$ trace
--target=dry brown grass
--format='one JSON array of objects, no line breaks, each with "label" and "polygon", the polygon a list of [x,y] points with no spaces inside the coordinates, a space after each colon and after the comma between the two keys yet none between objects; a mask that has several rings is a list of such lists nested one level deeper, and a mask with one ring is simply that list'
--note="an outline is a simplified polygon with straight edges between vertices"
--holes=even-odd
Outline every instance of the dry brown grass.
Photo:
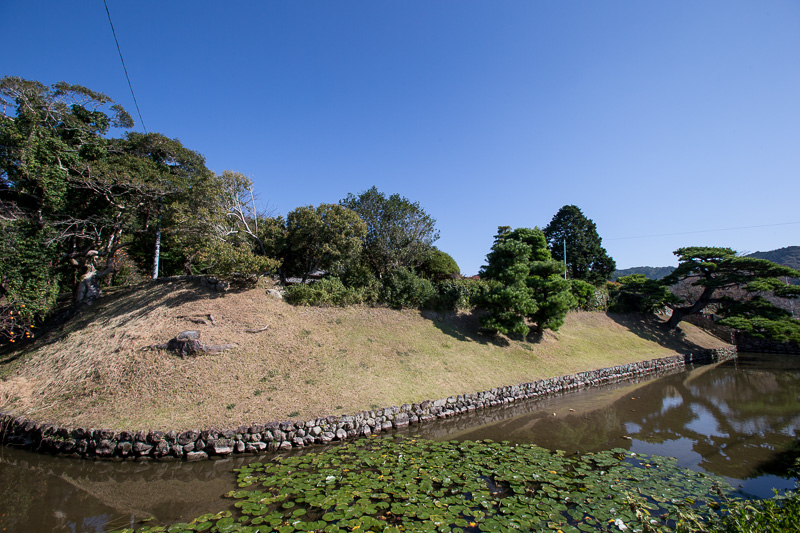
[{"label": "dry brown grass", "polygon": [[[479,336],[475,316],[463,313],[442,314],[380,308],[298,308],[267,296],[263,287],[219,296],[191,282],[165,282],[111,295],[58,330],[48,334],[6,367],[0,386],[0,408],[38,420],[70,425],[124,429],[197,429],[346,413],[443,397],[663,356],[700,347],[718,346],[724,343],[687,324],[681,332],[667,332],[658,322],[636,317],[616,317],[598,313],[571,313],[559,333],[549,332],[536,341]],[[141,347],[164,342],[187,328],[200,331],[202,342],[215,344],[236,343],[238,348],[214,355],[183,359],[165,351],[143,351]],[[178,317],[210,315],[215,318],[215,325],[199,325]],[[270,326],[261,333],[244,333],[244,329]]]}]

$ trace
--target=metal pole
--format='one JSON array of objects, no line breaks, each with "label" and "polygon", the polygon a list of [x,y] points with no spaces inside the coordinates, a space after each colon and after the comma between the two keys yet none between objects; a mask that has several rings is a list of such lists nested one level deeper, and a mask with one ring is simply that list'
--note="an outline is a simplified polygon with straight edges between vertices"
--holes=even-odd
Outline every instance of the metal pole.
[{"label": "metal pole", "polygon": [[565,281],[567,278],[567,274],[566,247],[566,237],[564,237],[564,262],[565,268],[564,277]]}]

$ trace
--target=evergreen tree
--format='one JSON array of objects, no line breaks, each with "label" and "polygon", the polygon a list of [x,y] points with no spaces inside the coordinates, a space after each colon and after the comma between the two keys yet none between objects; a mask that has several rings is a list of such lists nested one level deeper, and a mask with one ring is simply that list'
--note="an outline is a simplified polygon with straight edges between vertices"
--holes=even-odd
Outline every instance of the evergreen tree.
[{"label": "evergreen tree", "polygon": [[520,228],[513,230],[506,226],[499,228],[491,251],[487,256],[488,264],[481,269],[481,278],[496,282],[484,299],[483,306],[488,311],[482,320],[483,327],[490,330],[527,335],[529,330],[526,319],[534,323],[536,334],[541,334],[545,328],[556,330],[563,324],[564,318],[573,302],[569,282],[563,279],[564,266],[551,258],[543,232],[537,228]]},{"label": "evergreen tree", "polygon": [[620,286],[616,299],[619,308],[646,311],[666,306],[673,311],[666,325],[673,329],[687,316],[700,313],[711,308],[720,319],[718,323],[748,332],[753,335],[779,341],[790,341],[800,344],[800,322],[788,312],[769,302],[765,297],[794,298],[800,297],[800,286],[789,284],[788,279],[800,277],[800,272],[764,259],[739,256],[733,249],[718,247],[685,247],[675,251],[679,261],[678,267],[667,276],[658,280],[650,280],[640,273],[620,278]]},{"label": "evergreen tree", "polygon": [[585,216],[577,206],[567,205],[560,209],[543,231],[550,249],[553,259],[563,262],[566,242],[566,262],[568,270],[568,274],[571,279],[580,279],[596,285],[608,279],[616,269],[615,261],[611,258],[603,247],[594,222]]},{"label": "evergreen tree", "polygon": [[[25,316],[28,321],[44,317],[52,308],[60,285],[75,280],[75,301],[91,300],[99,294],[97,262],[105,258],[105,272],[120,246],[122,217],[119,206],[130,198],[121,190],[111,190],[116,177],[108,172],[104,162],[108,156],[108,141],[104,136],[111,127],[130,128],[133,123],[128,113],[105,95],[80,86],[59,82],[51,87],[16,77],[5,77],[0,82],[0,104],[15,109],[13,114],[0,116],[0,189],[3,206],[1,247],[16,252],[7,254],[0,264],[0,297],[3,316]],[[74,268],[73,277],[64,267],[66,258]],[[12,260],[12,255],[22,254],[19,261]]]},{"label": "evergreen tree", "polygon": [[487,264],[480,271],[481,279],[495,281],[481,303],[487,313],[481,319],[481,326],[488,330],[508,334],[528,335],[529,329],[525,321],[526,316],[536,311],[538,307],[526,282],[530,269],[531,248],[527,244],[507,238],[509,227],[500,227],[493,246],[487,257]]},{"label": "evergreen tree", "polygon": [[740,257],[733,249],[716,247],[685,247],[675,251],[679,261],[677,269],[660,281],[665,287],[682,283],[696,289],[665,303],[673,311],[668,323],[669,327],[675,328],[685,316],[699,313],[711,304],[715,305],[717,314],[724,317],[720,322],[756,335],[781,341],[790,340],[800,343],[800,322],[793,318],[791,314],[776,307],[762,297],[769,294],[781,297],[796,298],[800,295],[800,286],[788,284],[785,279],[800,277],[800,272],[791,268],[779,265],[767,260],[750,257]]}]

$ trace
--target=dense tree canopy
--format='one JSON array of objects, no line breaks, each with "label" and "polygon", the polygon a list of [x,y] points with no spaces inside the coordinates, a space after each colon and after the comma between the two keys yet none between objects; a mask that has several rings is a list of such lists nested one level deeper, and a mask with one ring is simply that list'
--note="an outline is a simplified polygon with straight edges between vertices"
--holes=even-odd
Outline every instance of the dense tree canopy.
[{"label": "dense tree canopy", "polygon": [[543,231],[550,249],[553,259],[564,262],[564,249],[566,245],[566,262],[570,278],[583,280],[593,284],[601,283],[608,279],[616,268],[616,264],[603,247],[594,222],[583,214],[579,208],[573,205],[566,205],[560,209]]},{"label": "dense tree canopy", "polygon": [[[190,209],[196,213],[207,207],[207,203],[218,201],[213,197],[209,197],[206,190],[208,182],[214,179],[213,174],[206,168],[203,156],[183,146],[181,142],[158,133],[144,134],[129,132],[124,139],[115,139],[111,140],[117,154],[141,165],[148,165],[151,170],[148,181],[152,188],[152,192],[143,206],[141,223],[134,235],[134,245],[139,245],[142,252],[142,259],[149,258],[147,270],[153,278],[158,278],[162,244],[162,230],[173,231],[178,228],[173,224],[176,217],[180,217],[179,211]],[[182,219],[181,231],[188,231],[191,225],[187,224],[191,219]],[[111,168],[118,166],[117,162],[110,161]],[[150,253],[144,253],[144,247],[149,248]],[[175,250],[167,251],[173,255]],[[192,217],[199,222],[199,217]]]},{"label": "dense tree canopy", "polygon": [[[0,188],[3,195],[3,249],[19,251],[24,257],[6,256],[0,265],[0,296],[4,296],[3,312],[15,312],[28,320],[45,315],[52,307],[59,290],[59,282],[67,274],[62,270],[66,260],[75,270],[75,298],[90,300],[98,295],[99,287],[95,281],[101,274],[110,270],[113,256],[120,247],[124,226],[134,219],[151,187],[144,179],[128,180],[129,165],[124,165],[119,172],[113,172],[105,162],[110,156],[105,135],[111,127],[131,127],[131,117],[107,96],[80,86],[58,83],[49,88],[40,83],[7,76],[0,81],[0,101],[14,112],[0,116]],[[100,260],[105,262],[102,273],[97,271]]]},{"label": "dense tree canopy", "polygon": [[316,207],[310,206],[297,208],[288,214],[286,225],[286,253],[287,267],[291,273],[299,275],[304,283],[310,273],[320,269],[337,274],[342,272],[346,263],[354,261],[361,252],[362,241],[367,231],[366,226],[357,213],[340,205],[323,203]]},{"label": "dense tree canopy", "polygon": [[396,194],[387,197],[374,186],[358,195],[350,194],[339,203],[356,212],[366,224],[367,232],[364,240],[363,253],[364,261],[377,277],[381,278],[392,271],[402,267],[416,269],[424,262],[433,244],[438,239],[439,234],[435,227],[435,221],[418,204]]}]

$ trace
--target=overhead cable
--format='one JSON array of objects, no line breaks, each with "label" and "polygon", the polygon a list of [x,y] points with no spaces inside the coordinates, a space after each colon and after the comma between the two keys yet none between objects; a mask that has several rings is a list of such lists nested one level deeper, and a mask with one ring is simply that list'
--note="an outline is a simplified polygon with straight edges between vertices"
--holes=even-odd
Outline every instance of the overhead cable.
[{"label": "overhead cable", "polygon": [[701,233],[725,231],[759,228],[790,225],[800,224],[800,221],[796,222],[792,222],[769,224],[749,226],[745,226],[726,228],[700,230],[681,232],[669,233],[646,235],[623,237],[608,238],[603,240],[621,240],[645,238],[669,236]]},{"label": "overhead cable", "polygon": [[106,0],[103,0],[111,29],[122,65],[129,87],[142,127],[145,133],[148,133],[140,110],[135,95],[129,75],[126,67],[124,61],[120,46],[117,38]]}]

